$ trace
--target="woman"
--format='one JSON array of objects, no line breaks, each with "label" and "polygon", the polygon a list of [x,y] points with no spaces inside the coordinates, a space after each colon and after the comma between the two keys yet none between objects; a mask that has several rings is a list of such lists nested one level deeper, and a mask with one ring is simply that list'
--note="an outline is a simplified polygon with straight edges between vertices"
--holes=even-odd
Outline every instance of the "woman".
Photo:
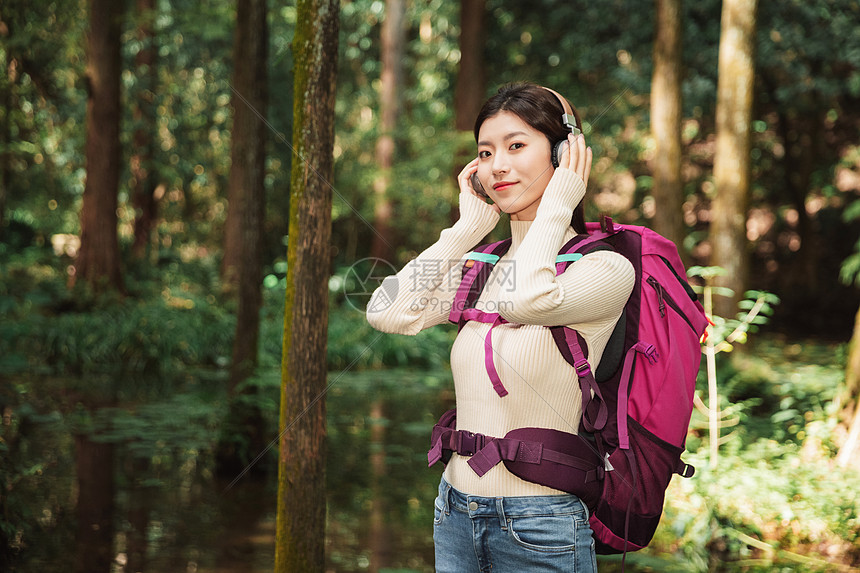
[{"label": "woman", "polygon": [[[451,360],[457,403],[457,429],[499,437],[516,428],[541,427],[575,433],[580,420],[582,398],[574,369],[562,358],[546,326],[566,325],[578,331],[588,344],[590,368],[595,369],[634,284],[633,266],[617,252],[601,251],[587,254],[556,277],[555,257],[562,245],[584,229],[581,206],[593,158],[581,135],[575,135],[562,122],[563,104],[556,93],[530,83],[506,85],[485,103],[475,122],[478,156],[458,174],[460,220],[440,233],[440,239],[381,285],[369,303],[367,317],[374,329],[408,335],[447,321],[462,272],[463,257],[494,228],[502,211],[510,215],[511,249],[496,263],[476,308],[499,314],[507,323],[493,325],[476,321],[467,322],[452,345]],[[469,456],[454,454],[445,468],[435,505],[434,537],[437,571],[482,571],[505,572],[560,571],[580,573],[597,571],[587,507],[577,496],[520,479],[499,463],[480,478],[467,463]],[[491,327],[494,366],[507,394],[501,395],[490,379],[485,358],[485,337]],[[568,143],[559,155],[557,168],[552,167],[552,144],[566,138]],[[493,204],[487,203],[470,184],[473,174]]]}]

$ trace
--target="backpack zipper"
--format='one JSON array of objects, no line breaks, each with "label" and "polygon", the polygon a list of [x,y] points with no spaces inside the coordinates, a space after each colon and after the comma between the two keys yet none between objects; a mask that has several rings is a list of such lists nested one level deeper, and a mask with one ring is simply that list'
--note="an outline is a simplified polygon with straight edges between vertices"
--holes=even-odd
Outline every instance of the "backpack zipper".
[{"label": "backpack zipper", "polygon": [[684,289],[688,297],[693,301],[697,301],[698,297],[692,288],[687,281],[682,279],[678,274],[675,269],[669,261],[669,260],[662,256],[663,255],[658,255],[659,257],[676,278],[678,282]]},{"label": "backpack zipper", "polygon": [[661,284],[653,277],[648,277],[647,281],[657,292],[659,305],[659,309],[661,318],[665,318],[665,305],[664,296],[665,292]]},{"label": "backpack zipper", "polygon": [[654,276],[650,276],[645,280],[657,292],[661,317],[665,318],[665,308],[667,304],[689,325],[691,329],[695,331],[693,324],[683,312],[680,307],[672,298],[660,282]]}]

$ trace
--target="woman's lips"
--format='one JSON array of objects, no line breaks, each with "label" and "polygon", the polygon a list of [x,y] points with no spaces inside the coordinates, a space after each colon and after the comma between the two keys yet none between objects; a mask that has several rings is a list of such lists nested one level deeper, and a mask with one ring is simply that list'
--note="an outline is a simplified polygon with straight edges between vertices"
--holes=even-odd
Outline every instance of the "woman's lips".
[{"label": "woman's lips", "polygon": [[495,191],[500,191],[504,190],[508,188],[514,184],[514,182],[510,182],[504,181],[496,184],[493,187]]}]

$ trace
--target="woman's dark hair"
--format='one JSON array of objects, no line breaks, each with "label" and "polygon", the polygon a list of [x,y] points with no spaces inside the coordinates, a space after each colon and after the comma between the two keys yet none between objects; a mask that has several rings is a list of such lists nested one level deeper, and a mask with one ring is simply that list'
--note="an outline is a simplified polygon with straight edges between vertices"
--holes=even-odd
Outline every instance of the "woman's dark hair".
[{"label": "woman's dark hair", "polygon": [[[564,109],[557,97],[547,89],[532,83],[521,82],[502,85],[497,92],[485,102],[476,119],[474,127],[475,140],[478,140],[480,128],[486,120],[503,111],[513,113],[534,129],[544,134],[548,139],[550,146],[561,140],[566,139],[570,132],[561,119]],[[585,227],[583,201],[574,210],[571,224],[577,233],[586,233]],[[581,130],[581,125],[577,116],[577,127]]]}]

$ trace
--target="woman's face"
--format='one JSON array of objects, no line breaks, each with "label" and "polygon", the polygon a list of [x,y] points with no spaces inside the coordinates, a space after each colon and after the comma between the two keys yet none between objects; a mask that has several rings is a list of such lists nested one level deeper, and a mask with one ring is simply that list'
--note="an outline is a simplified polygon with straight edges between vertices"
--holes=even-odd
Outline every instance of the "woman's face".
[{"label": "woman's face", "polygon": [[511,220],[533,220],[542,195],[553,174],[550,143],[545,135],[531,127],[518,116],[508,111],[503,111],[486,119],[479,129],[478,146],[479,160],[477,174],[488,195],[501,210],[511,215]]}]

